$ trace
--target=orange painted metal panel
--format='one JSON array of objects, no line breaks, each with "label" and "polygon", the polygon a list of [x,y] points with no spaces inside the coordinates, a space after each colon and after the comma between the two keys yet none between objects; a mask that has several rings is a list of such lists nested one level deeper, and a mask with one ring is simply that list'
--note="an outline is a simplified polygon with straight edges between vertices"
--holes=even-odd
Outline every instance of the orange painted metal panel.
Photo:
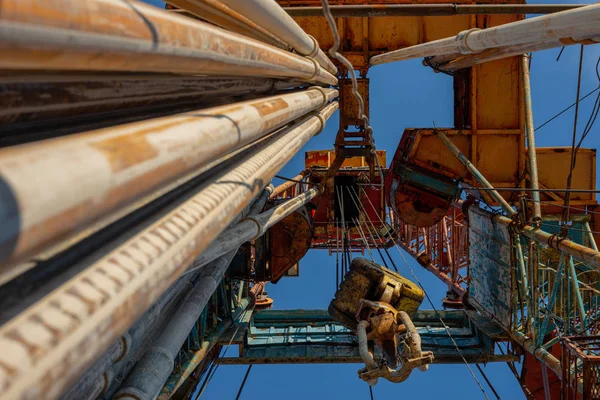
[{"label": "orange painted metal panel", "polygon": [[[335,159],[335,150],[319,150],[317,151],[310,151],[305,153],[305,168],[310,169],[316,167],[329,168]],[[352,167],[369,167],[365,157],[352,157],[344,160],[341,168]],[[386,165],[386,154],[385,150],[376,150],[376,155],[379,163],[382,167]]]},{"label": "orange painted metal panel", "polygon": [[[566,188],[571,156],[571,147],[551,147],[549,148],[537,148],[537,155],[539,174],[539,180],[542,187],[555,188]],[[596,149],[582,149],[577,152],[577,160],[573,174],[572,183],[572,189],[596,190],[596,181],[595,177],[596,169]],[[595,193],[571,193],[571,201],[583,201],[590,204],[596,204]],[[542,200],[552,200],[547,195],[542,194]],[[559,192],[560,197],[564,197],[564,192]]]}]

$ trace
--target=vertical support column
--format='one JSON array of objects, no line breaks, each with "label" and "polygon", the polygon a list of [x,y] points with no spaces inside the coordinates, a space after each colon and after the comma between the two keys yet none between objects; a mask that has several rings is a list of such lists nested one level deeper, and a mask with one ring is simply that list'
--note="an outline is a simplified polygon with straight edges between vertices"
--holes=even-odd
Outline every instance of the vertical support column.
[{"label": "vertical support column", "polygon": [[521,74],[524,97],[524,104],[525,110],[524,114],[525,120],[525,129],[527,141],[527,146],[529,167],[530,185],[532,190],[533,206],[533,220],[538,227],[541,220],[541,211],[539,185],[537,162],[535,142],[532,108],[529,65],[527,55],[523,55],[521,59]]}]

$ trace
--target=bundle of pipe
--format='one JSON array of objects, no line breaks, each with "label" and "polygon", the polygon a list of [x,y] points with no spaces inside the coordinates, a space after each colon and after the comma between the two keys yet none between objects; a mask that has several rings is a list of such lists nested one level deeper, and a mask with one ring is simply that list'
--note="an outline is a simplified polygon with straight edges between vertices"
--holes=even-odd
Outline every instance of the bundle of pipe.
[{"label": "bundle of pipe", "polygon": [[[194,259],[208,248],[212,242],[290,159],[316,134],[324,127],[326,121],[337,108],[337,103],[332,103],[315,115],[306,116],[288,128],[277,131],[236,158],[235,162],[218,172],[213,180],[200,186],[191,198],[157,216],[152,224],[136,228],[138,232],[98,260],[93,261],[80,272],[40,300],[0,327],[0,363],[5,367],[0,372],[0,397],[13,398],[57,398],[112,343],[184,273]],[[315,91],[308,96],[318,99],[319,105],[325,99],[336,96],[337,92]],[[275,101],[270,107],[257,107],[266,116],[279,110],[283,103]],[[118,169],[128,166],[127,157],[113,164]],[[237,133],[241,134],[257,127],[255,123]],[[127,153],[136,158],[149,152]],[[120,141],[116,147],[122,154],[123,146]],[[266,124],[272,128],[278,124],[272,121]],[[191,134],[183,131],[181,137]],[[208,147],[210,141],[201,144]],[[76,167],[83,168],[83,162]]]},{"label": "bundle of pipe", "polygon": [[261,41],[286,50],[290,50],[289,46],[274,35],[269,32],[263,27],[254,23],[245,16],[233,10],[222,3],[218,0],[169,0],[167,9],[173,12],[181,13],[190,17],[207,21],[221,27]]},{"label": "bundle of pipe", "polygon": [[0,150],[0,207],[5,210],[0,216],[0,223],[4,228],[4,234],[0,240],[0,283],[24,271],[18,263],[58,242],[78,233],[89,225],[133,203],[143,196],[245,145],[253,142],[309,112],[324,106],[338,95],[338,90],[315,87],[308,90],[145,121]]},{"label": "bundle of pipe", "polygon": [[[117,393],[116,397],[120,399],[134,399],[138,400],[153,399],[157,396],[173,370],[176,357],[182,345],[208,303],[210,298],[217,288],[239,247],[238,245],[232,247],[229,252],[214,260],[199,272],[199,276],[194,288],[184,302],[170,319],[168,324],[139,361],[121,388]],[[258,211],[262,209],[273,189],[272,185],[253,205],[248,217],[255,217]]]},{"label": "bundle of pipe", "polygon": [[428,62],[443,70],[453,71],[496,59],[508,57],[529,52],[576,44],[592,44],[600,41],[600,5],[589,5],[589,6],[524,20],[486,29],[480,29],[476,28],[461,32],[455,37],[438,40],[374,56],[370,60],[370,65],[377,65],[397,61],[423,57],[431,57]]},{"label": "bundle of pipe", "polygon": [[[223,264],[224,258],[222,257],[200,271],[190,271],[184,275],[159,298],[135,323],[121,338],[116,341],[94,365],[62,398],[69,400],[93,400],[102,395],[107,395],[111,399],[119,386],[113,379],[116,375],[126,376],[131,368],[137,361],[136,356],[140,348],[144,347],[152,332],[156,331],[159,324],[166,325],[161,334],[164,337],[164,329],[168,330],[175,318],[173,314],[179,314],[191,297],[190,290],[201,291],[207,295],[206,302],[218,286],[224,272],[223,267],[227,267],[229,263]],[[258,214],[275,188],[270,183],[256,201],[250,204],[234,219],[231,226],[236,226],[245,216]],[[175,309],[165,311],[167,304],[182,294],[190,294],[183,304]],[[205,304],[195,311],[201,312]],[[214,280],[207,280],[207,276],[214,277]],[[219,271],[222,275],[217,279]],[[177,332],[184,333],[180,328]]]},{"label": "bundle of pipe", "polygon": [[294,81],[263,78],[233,78],[139,74],[93,74],[78,72],[55,74],[44,72],[22,72],[10,71],[0,79],[0,91],[4,94],[0,99],[0,146],[16,144],[37,139],[84,131],[110,124],[115,125],[135,120],[147,119],[154,114],[164,114],[166,109],[173,113],[230,103],[241,96],[270,94],[303,85]]},{"label": "bundle of pipe", "polygon": [[309,58],[303,57],[206,23],[181,16],[135,1],[124,2],[117,0],[50,0],[41,2],[36,0],[9,0],[3,2],[0,17],[0,46],[3,56],[0,60],[0,68],[11,69],[26,69],[102,71],[156,72],[216,76],[239,77],[245,76],[293,79],[334,86],[338,80]]},{"label": "bundle of pipe", "polygon": [[[270,41],[274,39],[295,50],[298,54],[312,58],[322,67],[332,74],[337,74],[337,69],[330,59],[323,53],[314,37],[309,35],[273,0],[169,0],[169,3],[174,5],[204,19],[211,21],[220,26],[239,32],[241,23],[243,29],[261,27],[268,32]],[[228,17],[224,22],[223,15]],[[215,14],[221,18],[214,18]]]}]

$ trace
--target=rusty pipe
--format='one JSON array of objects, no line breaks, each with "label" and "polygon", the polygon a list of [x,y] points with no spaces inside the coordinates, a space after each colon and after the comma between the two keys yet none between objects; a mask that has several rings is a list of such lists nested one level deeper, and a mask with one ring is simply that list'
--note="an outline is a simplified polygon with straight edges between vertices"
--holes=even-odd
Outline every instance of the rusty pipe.
[{"label": "rusty pipe", "polygon": [[289,200],[254,217],[251,216],[243,220],[236,226],[226,231],[215,240],[208,249],[195,260],[193,265],[193,269],[201,268],[203,266],[231,250],[231,249],[244,243],[262,236],[269,228],[314,198],[319,194],[318,189],[311,189]]},{"label": "rusty pipe", "polygon": [[[585,6],[585,4],[457,4],[399,4],[331,5],[330,9],[333,16],[338,18],[357,17],[370,17],[415,16],[437,16],[470,15],[509,14],[546,14],[569,10]],[[295,17],[323,16],[322,6],[291,6],[283,8],[290,16]]]},{"label": "rusty pipe", "polygon": [[530,186],[533,190],[532,194],[533,202],[533,220],[537,225],[542,221],[540,196],[539,187],[538,169],[535,140],[535,131],[532,110],[532,103],[530,79],[529,60],[527,55],[521,56],[521,82],[524,94],[525,128],[527,141],[527,146],[529,166]]},{"label": "rusty pipe", "polygon": [[0,363],[6,368],[0,369],[0,397],[48,399],[57,398],[112,343],[184,273],[195,257],[202,253],[234,218],[326,122],[320,115],[308,118],[302,126],[316,126],[300,134],[297,130],[289,129],[273,135],[256,146],[255,152],[241,155],[237,163],[218,173],[212,181],[206,183],[188,200],[166,212],[98,260],[90,263],[80,272],[40,300],[0,327]]},{"label": "rusty pipe", "polygon": [[280,48],[285,50],[289,50],[289,46],[278,38],[260,26],[250,20],[245,16],[233,10],[217,0],[168,0],[168,3],[197,17],[229,30],[252,38]]},{"label": "rusty pipe", "polygon": [[[175,364],[175,360],[182,345],[219,285],[233,258],[236,254],[239,246],[234,246],[229,252],[211,262],[200,270],[195,287],[181,305],[149,349],[144,354],[115,396],[120,399],[155,399],[171,373]],[[269,195],[272,191],[272,185],[268,185],[251,207],[248,216],[256,215],[264,206]],[[259,288],[258,286],[249,293],[251,307],[255,302],[256,292]]]},{"label": "rusty pipe", "polygon": [[171,102],[192,101],[202,101],[213,102],[217,99],[248,94],[259,94],[298,86],[297,83],[264,78],[249,78],[189,77],[167,75],[97,74],[74,73],[64,74],[30,73],[19,74],[16,70],[11,75],[0,77],[0,91],[4,94],[0,98],[0,124],[13,124],[23,122],[30,124],[34,122],[41,123],[63,117],[71,118],[77,115],[102,113],[108,111],[156,104],[167,105]]},{"label": "rusty pipe", "polygon": [[522,333],[518,331],[511,331],[510,334],[513,340],[516,342],[543,364],[549,368],[562,380],[562,369],[560,360],[546,350],[542,347],[536,347],[536,343],[534,339],[526,336]]},{"label": "rusty pipe", "polygon": [[276,186],[274,190],[270,197],[271,199],[275,199],[276,198],[287,190],[298,184],[297,182],[302,180],[306,177],[307,173],[306,171],[302,171],[301,173],[294,177],[289,181],[285,182],[280,185]]},{"label": "rusty pipe", "polygon": [[307,34],[284,10],[275,0],[219,0],[224,4],[241,14],[246,15],[250,19],[287,43],[299,54],[305,56],[312,58],[322,67],[330,73],[336,75],[337,69],[330,59],[324,54],[315,38]]},{"label": "rusty pipe", "polygon": [[8,279],[17,263],[53,244],[79,232],[89,224],[130,204],[141,197],[236,149],[252,142],[299,117],[326,104],[338,95],[337,90],[315,87],[308,90],[150,120],[0,150],[0,188],[0,206],[4,211],[0,216],[0,223],[4,228],[4,234],[0,241],[0,281]]},{"label": "rusty pipe", "polygon": [[42,2],[35,0],[3,0],[0,18],[0,68],[40,70],[160,72],[238,77],[243,76],[295,79],[329,85],[336,85],[337,79],[311,60],[249,38],[221,29],[210,24],[165,11],[139,2],[114,0],[50,0]]},{"label": "rusty pipe", "polygon": [[[569,45],[579,43],[593,43],[600,40],[600,5],[596,4],[529,19],[523,20],[485,29],[474,28],[461,32],[456,36],[413,46],[374,56],[370,60],[370,65],[376,65],[414,58],[441,56],[460,57],[493,49],[513,47],[527,45],[538,50],[545,44],[550,47],[546,48]],[[520,48],[520,53],[525,53],[531,50]]]}]

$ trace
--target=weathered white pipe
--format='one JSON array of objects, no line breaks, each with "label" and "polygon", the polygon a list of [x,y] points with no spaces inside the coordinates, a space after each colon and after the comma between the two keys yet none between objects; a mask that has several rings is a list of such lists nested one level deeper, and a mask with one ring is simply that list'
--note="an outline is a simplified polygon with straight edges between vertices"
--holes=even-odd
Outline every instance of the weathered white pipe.
[{"label": "weathered white pipe", "polygon": [[[233,247],[231,251],[213,261],[200,270],[197,282],[190,294],[181,305],[160,334],[141,358],[116,395],[117,399],[148,400],[155,399],[173,370],[175,359],[182,345],[220,283],[238,249],[239,245]],[[273,190],[273,185],[268,185],[249,210],[249,217],[254,216],[262,209]]]},{"label": "weathered white pipe", "polygon": [[191,290],[193,286],[190,281],[191,275],[180,279],[159,298],[135,323],[125,334],[109,347],[108,351],[86,373],[63,397],[64,400],[94,400],[107,389],[117,369],[115,365],[131,358],[141,344],[145,336],[154,328],[166,306],[175,298]]},{"label": "weathered white pipe", "polygon": [[200,268],[212,261],[225,254],[232,249],[248,241],[262,236],[268,228],[272,226],[291,213],[314,198],[319,194],[318,190],[313,188],[265,212],[254,217],[248,217],[235,226],[227,230],[216,239],[211,246],[194,261],[193,269]]},{"label": "weathered white pipe", "polygon": [[308,59],[201,21],[182,16],[136,1],[106,0],[3,0],[0,18],[0,68],[11,69],[160,72],[237,77],[242,76],[300,79],[309,82],[334,85],[338,82],[335,77]]},{"label": "weathered white pipe", "polygon": [[[4,368],[0,369],[0,398],[19,399],[55,399],[86,370],[100,354],[131,326],[135,320],[157,300],[185,271],[194,259],[206,249],[211,243],[274,176],[325,124],[324,110],[319,115],[307,118],[294,129],[288,129],[278,133],[260,143],[256,153],[243,155],[238,162],[199,188],[197,194],[157,219],[151,224],[56,289],[34,305],[0,327],[0,363]],[[325,110],[335,108],[338,104],[327,106]]]},{"label": "weathered white pipe", "polygon": [[73,236],[97,220],[124,207],[167,184],[209,163],[326,104],[338,95],[337,90],[315,87],[308,90],[138,122],[0,150],[0,224],[3,228],[0,234],[0,284],[12,275],[11,269],[19,262],[58,242]]},{"label": "weathered white pipe", "polygon": [[[556,44],[560,42],[561,46],[584,42],[595,42],[600,41],[600,5],[596,4],[571,10],[510,23],[495,27],[484,29],[475,28],[461,32],[457,36],[438,40],[374,56],[370,60],[370,65],[376,65],[414,58],[449,55],[465,55],[477,53],[488,49],[529,44],[536,47],[545,42]],[[528,52],[521,48],[521,53]]]},{"label": "weathered white pipe", "polygon": [[320,50],[318,42],[311,36],[306,33],[275,0],[219,0],[232,9],[247,17],[287,43],[301,55],[312,57],[324,68],[329,72],[333,74],[337,74],[337,69],[330,59]]},{"label": "weathered white pipe", "polygon": [[[117,342],[112,345],[109,349],[79,381],[63,396],[63,400],[95,400],[99,395],[104,395],[111,386],[114,376],[122,373],[124,368],[123,364],[132,362],[136,353],[144,341],[145,337],[153,331],[160,320],[159,316],[164,313],[165,307],[173,299],[179,296],[183,293],[187,293],[194,288],[191,281],[194,274],[183,276],[160,297],[158,301],[153,304]],[[257,200],[250,204],[233,220],[231,225],[235,225],[244,217],[252,213],[256,214],[258,209],[262,208],[274,189],[273,185],[269,184]],[[202,280],[212,269],[207,267],[207,271],[202,270],[198,275]],[[217,286],[220,280],[215,282]],[[210,293],[214,292],[214,287]]]},{"label": "weathered white pipe", "polygon": [[196,17],[237,33],[262,41],[269,44],[286,50],[290,50],[289,46],[260,26],[249,20],[248,18],[226,6],[218,0],[168,0],[168,3],[180,9],[171,11],[179,12],[184,11]]}]

